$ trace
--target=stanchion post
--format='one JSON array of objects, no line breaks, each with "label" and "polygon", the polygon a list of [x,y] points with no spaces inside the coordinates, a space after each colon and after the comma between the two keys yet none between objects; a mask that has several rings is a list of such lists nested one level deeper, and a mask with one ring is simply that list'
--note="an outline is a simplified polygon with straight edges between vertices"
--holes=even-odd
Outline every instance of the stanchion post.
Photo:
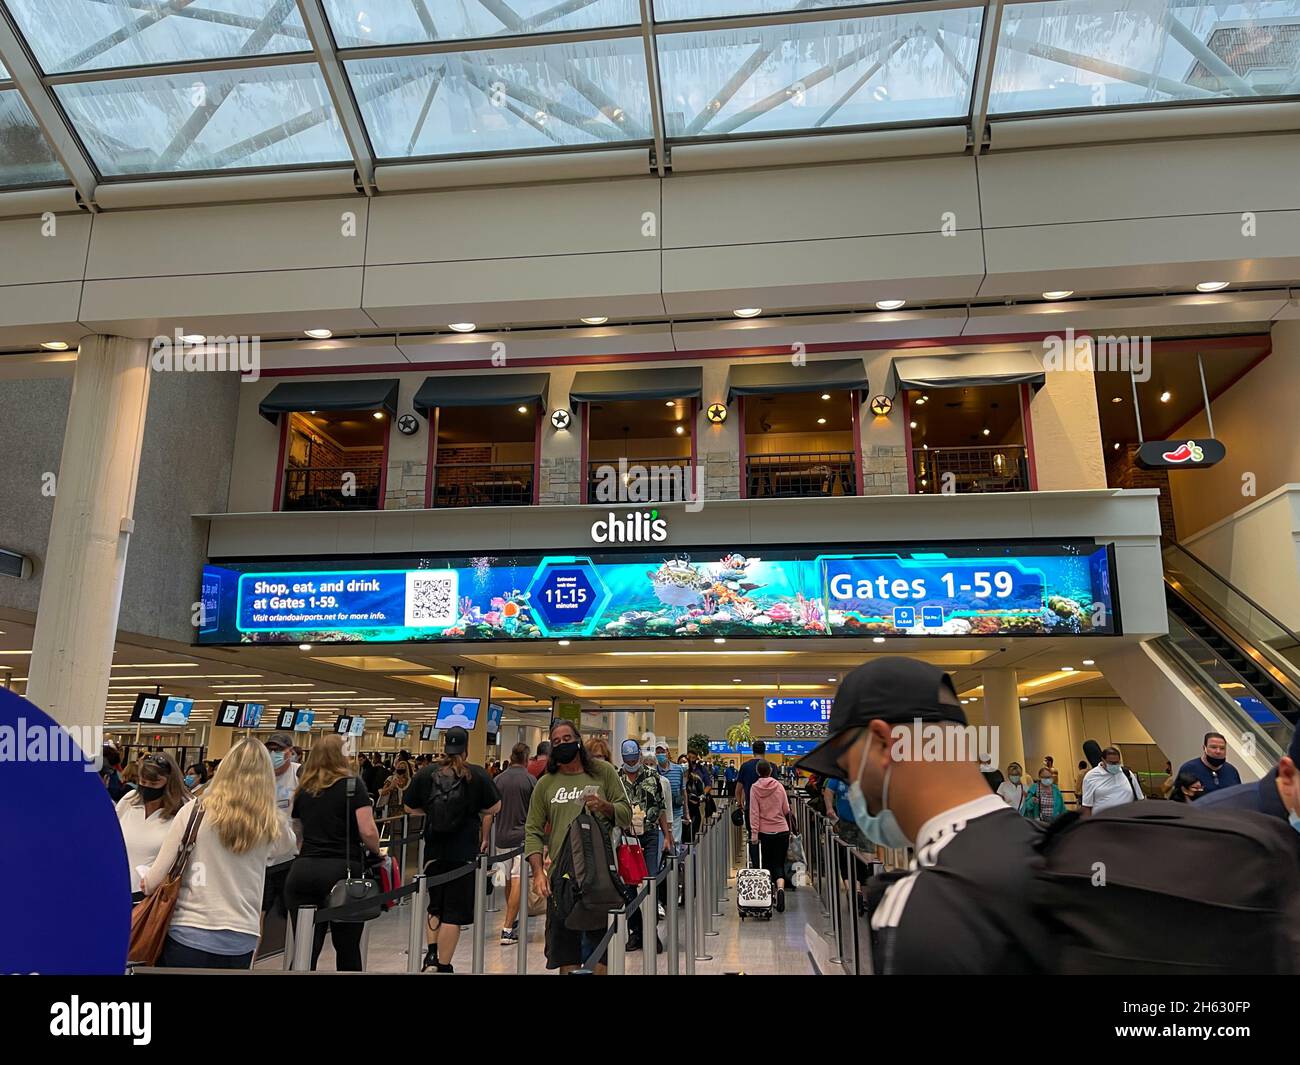
[{"label": "stanchion post", "polygon": [[415,877],[416,891],[412,896],[411,911],[408,935],[407,973],[420,973],[426,948],[425,941],[426,914],[428,898],[427,876],[421,872]]},{"label": "stanchion post", "polygon": [[[474,926],[472,936],[472,949],[471,974],[482,975],[484,967],[484,950],[486,930],[486,895],[487,873],[487,856],[480,853],[475,864],[474,883],[475,896],[474,907]],[[445,960],[439,958],[440,965]]]},{"label": "stanchion post", "polygon": [[[667,971],[670,976],[679,975],[679,926],[680,916],[677,902],[679,890],[681,855],[675,855],[670,858],[667,877],[669,905],[667,909]],[[683,907],[688,913],[690,907]]]},{"label": "stanchion post", "polygon": [[858,894],[857,877],[858,861],[852,848],[846,848],[846,857],[848,864],[848,899],[849,903],[848,916],[852,932],[850,943],[852,950],[852,975],[861,975],[860,968],[858,902]]},{"label": "stanchion post", "polygon": [[821,894],[823,907],[823,917],[831,917],[833,878],[830,867],[830,841],[832,834],[829,820],[822,820],[819,838],[819,842],[822,871],[823,886]]},{"label": "stanchion post", "polygon": [[311,971],[312,946],[314,941],[314,925],[317,906],[299,906],[296,917],[298,924],[294,940],[294,954],[291,969],[295,971]]},{"label": "stanchion post", "polygon": [[838,871],[838,863],[842,842],[838,837],[832,836],[831,848],[832,872],[831,882],[832,900],[832,930],[835,943],[836,955],[829,959],[832,963],[843,965],[844,959],[843,939],[842,935],[843,927],[842,900],[841,895],[843,886]]},{"label": "stanchion post", "polygon": [[713,855],[719,833],[715,823],[701,855],[700,906],[701,922],[704,936],[716,936],[719,932],[714,928],[713,905],[714,882],[716,875],[716,864]]},{"label": "stanchion post", "polygon": [[285,936],[282,957],[282,970],[289,972],[292,968],[295,950],[294,927],[294,922],[286,906],[285,921]]},{"label": "stanchion post", "polygon": [[[626,930],[626,921],[622,911],[611,911],[609,915],[609,924],[615,930],[610,939],[606,954],[607,974],[612,975],[624,975],[625,965],[625,946],[624,937]],[[591,964],[596,964],[596,959],[591,959]]]},{"label": "stanchion post", "polygon": [[647,885],[646,896],[640,904],[642,932],[643,975],[656,975],[658,942],[657,921],[657,884],[652,876],[642,883]]},{"label": "stanchion post", "polygon": [[726,857],[725,852],[728,846],[727,828],[730,824],[729,815],[717,831],[712,858],[713,874],[713,893],[710,900],[711,912],[710,928],[715,927],[714,919],[723,917],[727,883],[725,867]]}]

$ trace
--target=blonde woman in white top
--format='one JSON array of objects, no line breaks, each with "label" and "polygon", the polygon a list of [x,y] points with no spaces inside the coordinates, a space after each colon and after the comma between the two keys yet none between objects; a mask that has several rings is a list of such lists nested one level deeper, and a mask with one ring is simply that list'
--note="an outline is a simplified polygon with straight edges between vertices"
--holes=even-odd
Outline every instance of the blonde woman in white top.
[{"label": "blonde woman in white top", "polygon": [[115,809],[126,847],[133,899],[138,902],[143,896],[140,885],[141,876],[154,862],[174,819],[190,799],[182,781],[180,768],[167,753],[153,753],[143,757],[139,764],[139,784],[116,803]]},{"label": "blonde woman in white top", "polygon": [[[200,801],[203,814],[158,966],[250,969],[259,936],[261,900],[267,860],[292,853],[296,844],[293,832],[277,808],[271,758],[263,744],[250,738],[240,742],[224,759]],[[174,818],[154,864],[142,878],[141,888],[147,896],[161,886],[182,844],[192,810]]]}]

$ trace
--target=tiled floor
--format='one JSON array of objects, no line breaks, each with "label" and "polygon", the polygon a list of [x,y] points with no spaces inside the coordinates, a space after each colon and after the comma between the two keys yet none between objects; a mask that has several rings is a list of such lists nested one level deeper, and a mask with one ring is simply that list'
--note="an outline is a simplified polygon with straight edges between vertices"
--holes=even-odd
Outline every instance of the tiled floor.
[{"label": "tiled floor", "polygon": [[[808,954],[807,928],[826,940],[830,919],[821,917],[822,910],[816,891],[810,887],[787,893],[787,909],[783,914],[774,913],[771,921],[740,920],[736,912],[733,880],[721,917],[714,922],[719,934],[706,937],[704,950],[713,960],[696,962],[696,974],[808,975],[816,972]],[[389,912],[370,924],[367,951],[367,972],[404,972],[411,915],[410,905]],[[487,974],[516,973],[518,946],[501,946],[498,942],[503,913],[489,913],[484,969]],[[544,916],[529,921],[528,974],[546,973],[543,946]],[[472,938],[468,929],[464,931],[452,963],[458,973],[471,971]],[[643,953],[626,955],[626,973],[640,975],[643,971]],[[334,964],[333,946],[327,941],[318,968],[332,971]],[[259,963],[258,968],[281,968],[280,957]],[[666,955],[657,956],[657,973],[667,973]],[[666,927],[661,920],[660,933],[666,941]],[[684,949],[679,972],[685,973]]]}]

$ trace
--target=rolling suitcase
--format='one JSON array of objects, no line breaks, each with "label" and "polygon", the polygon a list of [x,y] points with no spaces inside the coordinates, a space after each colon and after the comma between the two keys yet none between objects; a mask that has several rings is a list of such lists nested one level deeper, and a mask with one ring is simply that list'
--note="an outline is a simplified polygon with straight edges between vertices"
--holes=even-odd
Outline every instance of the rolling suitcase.
[{"label": "rolling suitcase", "polygon": [[773,885],[770,872],[764,868],[754,868],[751,864],[751,846],[747,844],[744,848],[746,856],[746,867],[736,871],[737,906],[740,918],[753,917],[770,920],[773,912]]}]

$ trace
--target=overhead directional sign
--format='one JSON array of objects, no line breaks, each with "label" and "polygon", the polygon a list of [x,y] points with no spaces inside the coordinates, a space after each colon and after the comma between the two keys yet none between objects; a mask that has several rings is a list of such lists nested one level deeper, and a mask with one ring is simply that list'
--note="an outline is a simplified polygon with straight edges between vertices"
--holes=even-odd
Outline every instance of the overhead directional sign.
[{"label": "overhead directional sign", "polygon": [[1226,455],[1226,449],[1220,440],[1209,438],[1199,439],[1191,438],[1183,440],[1147,441],[1139,447],[1135,461],[1140,467],[1150,469],[1187,469],[1208,467],[1221,462]]},{"label": "overhead directional sign", "polygon": [[768,697],[765,701],[765,718],[770,723],[821,723],[829,720],[833,699],[816,697]]}]

